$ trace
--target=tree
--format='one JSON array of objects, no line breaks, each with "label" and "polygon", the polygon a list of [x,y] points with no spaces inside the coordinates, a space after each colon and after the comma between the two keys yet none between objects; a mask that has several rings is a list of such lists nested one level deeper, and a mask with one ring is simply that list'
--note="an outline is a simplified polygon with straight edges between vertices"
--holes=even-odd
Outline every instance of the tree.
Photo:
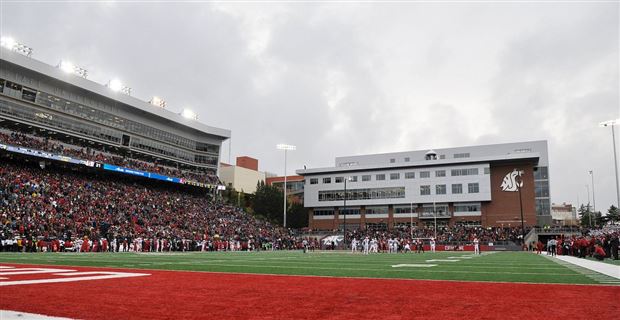
[{"label": "tree", "polygon": [[614,205],[611,205],[607,212],[606,218],[606,222],[607,221],[613,225],[614,225],[619,222],[620,222],[620,211],[617,206],[616,208]]},{"label": "tree", "polygon": [[287,227],[294,228],[303,228],[308,226],[308,209],[303,206],[303,204],[296,203],[292,202],[289,206],[287,214]]},{"label": "tree", "polygon": [[268,185],[265,185],[264,181],[260,181],[257,185],[256,193],[254,193],[253,208],[255,214],[260,215],[272,221],[283,224],[283,217],[282,213],[283,207],[283,195],[280,189],[276,187]]},{"label": "tree", "polygon": [[590,209],[590,205],[588,204],[587,206],[582,204],[581,205],[578,211],[578,212],[580,219],[580,225],[585,227],[594,226],[593,215]]}]

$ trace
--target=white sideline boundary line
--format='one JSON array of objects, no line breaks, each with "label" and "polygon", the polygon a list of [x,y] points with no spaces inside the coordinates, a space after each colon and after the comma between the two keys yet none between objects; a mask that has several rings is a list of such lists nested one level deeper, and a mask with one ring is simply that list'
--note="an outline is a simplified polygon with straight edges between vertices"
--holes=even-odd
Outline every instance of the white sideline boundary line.
[{"label": "white sideline boundary line", "polygon": [[555,256],[555,260],[556,259],[582,267],[587,269],[593,271],[603,274],[616,279],[620,279],[620,266],[609,264],[602,262],[595,261],[569,256]]},{"label": "white sideline boundary line", "polygon": [[67,320],[71,318],[56,317],[39,314],[22,312],[9,310],[0,310],[0,319],[5,320],[23,320],[27,319],[32,320]]}]

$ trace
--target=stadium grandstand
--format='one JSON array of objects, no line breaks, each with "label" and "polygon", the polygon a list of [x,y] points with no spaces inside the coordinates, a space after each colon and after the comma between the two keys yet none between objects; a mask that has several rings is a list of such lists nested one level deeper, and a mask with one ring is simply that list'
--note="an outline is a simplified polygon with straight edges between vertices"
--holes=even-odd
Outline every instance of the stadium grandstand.
[{"label": "stadium grandstand", "polygon": [[6,152],[28,154],[46,160],[53,159],[160,180],[183,184],[192,184],[211,189],[217,185],[218,166],[222,142],[230,137],[230,130],[208,126],[197,121],[196,114],[188,110],[178,113],[169,111],[161,98],[154,97],[149,103],[130,96],[131,90],[115,80],[103,85],[90,81],[62,63],[55,67],[3,48],[0,64],[0,134],[2,138],[0,147]]}]

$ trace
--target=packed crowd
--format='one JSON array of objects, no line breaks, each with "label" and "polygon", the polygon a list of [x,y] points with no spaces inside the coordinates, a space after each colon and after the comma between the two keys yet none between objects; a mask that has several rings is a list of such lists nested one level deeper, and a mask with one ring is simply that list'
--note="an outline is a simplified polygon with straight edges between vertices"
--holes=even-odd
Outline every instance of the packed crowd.
[{"label": "packed crowd", "polygon": [[7,251],[163,251],[283,249],[299,247],[299,241],[289,231],[248,214],[241,209],[207,200],[205,194],[198,194],[196,190],[174,191],[170,188],[134,179],[126,181],[115,176],[87,174],[59,168],[42,169],[1,159],[3,163],[0,167],[0,231],[1,249]]},{"label": "packed crowd", "polygon": [[546,243],[540,240],[530,243],[525,249],[541,254],[544,250],[549,255],[553,256],[558,255],[569,255],[582,258],[591,257],[601,260],[608,258],[616,260],[619,260],[620,239],[620,229],[612,228],[604,228],[602,229],[587,230],[583,235],[567,237],[562,236],[548,238]]},{"label": "packed crowd", "polygon": [[219,182],[216,175],[203,172],[197,172],[175,168],[156,163],[147,162],[142,160],[132,159],[88,147],[71,146],[47,137],[39,137],[32,135],[14,132],[8,133],[0,132],[0,142],[12,145],[26,147],[48,152],[59,155],[72,157],[83,160],[87,160],[105,163],[164,175],[192,180],[203,183],[213,184]]},{"label": "packed crowd", "polygon": [[[439,244],[464,243],[470,243],[476,238],[482,243],[495,243],[499,241],[510,241],[516,243],[522,243],[522,232],[520,227],[489,227],[485,228],[481,227],[461,226],[438,226],[435,232],[435,227],[415,227],[403,226],[394,228],[389,231],[370,228],[364,229],[355,229],[347,232],[347,239],[362,239],[366,237],[373,238],[380,240],[395,239],[422,239],[427,241],[432,238]],[[530,231],[527,227],[525,233]]]}]

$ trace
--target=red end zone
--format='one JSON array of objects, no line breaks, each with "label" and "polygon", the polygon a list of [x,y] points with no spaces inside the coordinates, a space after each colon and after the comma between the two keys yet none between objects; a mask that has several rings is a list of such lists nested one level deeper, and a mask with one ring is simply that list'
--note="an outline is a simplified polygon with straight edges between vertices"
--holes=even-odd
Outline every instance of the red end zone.
[{"label": "red end zone", "polygon": [[[23,265],[2,264],[16,268],[12,272],[0,267],[0,309],[84,319],[279,319],[461,319],[533,319],[537,318],[556,319],[614,319],[620,311],[617,299],[620,294],[620,287],[603,286],[550,285],[404,280],[255,275],[194,272]],[[59,279],[103,275],[122,273],[126,276],[63,282],[16,284],[20,281]],[[31,269],[60,269],[69,271],[6,275],[24,267]],[[12,281],[14,285],[3,285]]]}]

